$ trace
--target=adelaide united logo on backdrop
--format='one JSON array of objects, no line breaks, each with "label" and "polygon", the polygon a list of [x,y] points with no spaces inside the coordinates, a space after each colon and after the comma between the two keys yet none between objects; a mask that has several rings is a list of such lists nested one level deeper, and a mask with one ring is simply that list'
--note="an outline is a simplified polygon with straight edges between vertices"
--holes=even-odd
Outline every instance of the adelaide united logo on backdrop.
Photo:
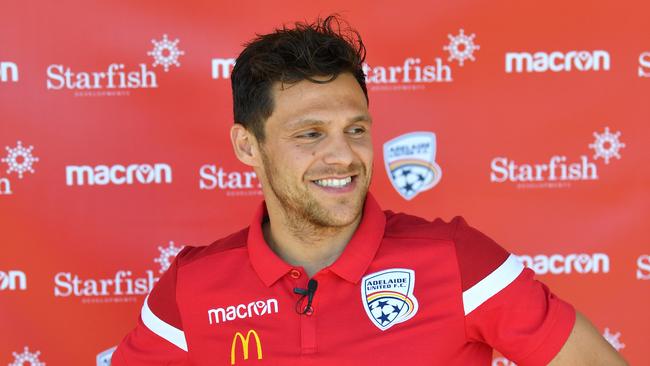
[{"label": "adelaide united logo on backdrop", "polygon": [[436,154],[436,135],[432,132],[412,132],[394,138],[383,145],[385,167],[389,178],[393,186],[401,196],[407,200],[411,200],[418,194],[434,187],[440,181],[442,173],[440,166],[435,162]]},{"label": "adelaide united logo on backdrop", "polygon": [[381,330],[384,331],[396,324],[404,322],[412,318],[418,312],[418,301],[414,295],[415,273],[412,269],[392,268],[367,275],[363,277],[361,288],[362,303],[371,322]]}]

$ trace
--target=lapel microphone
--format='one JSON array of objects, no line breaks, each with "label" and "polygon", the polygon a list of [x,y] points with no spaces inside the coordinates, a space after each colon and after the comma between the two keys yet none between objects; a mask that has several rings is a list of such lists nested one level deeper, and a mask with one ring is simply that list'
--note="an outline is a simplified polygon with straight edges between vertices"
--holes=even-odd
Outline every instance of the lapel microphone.
[{"label": "lapel microphone", "polygon": [[[318,282],[311,278],[308,282],[307,289],[301,288],[293,288],[294,293],[301,295],[296,304],[295,309],[297,313],[302,315],[310,313],[313,311],[312,307],[312,303],[316,290],[318,286]],[[304,303],[305,298],[307,298],[307,304],[303,308],[302,304]]]}]

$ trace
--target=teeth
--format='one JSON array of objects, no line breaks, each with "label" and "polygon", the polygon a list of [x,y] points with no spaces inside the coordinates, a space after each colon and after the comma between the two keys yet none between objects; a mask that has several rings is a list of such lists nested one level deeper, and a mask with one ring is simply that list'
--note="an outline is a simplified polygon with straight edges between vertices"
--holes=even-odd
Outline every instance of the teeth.
[{"label": "teeth", "polygon": [[327,187],[342,187],[347,185],[352,182],[352,177],[346,177],[348,178],[340,179],[324,179],[313,181],[320,186]]}]

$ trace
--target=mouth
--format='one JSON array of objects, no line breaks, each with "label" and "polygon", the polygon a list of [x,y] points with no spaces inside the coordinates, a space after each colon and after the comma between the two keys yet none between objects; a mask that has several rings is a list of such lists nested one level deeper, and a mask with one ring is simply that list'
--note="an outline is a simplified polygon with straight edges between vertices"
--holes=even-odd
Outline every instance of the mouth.
[{"label": "mouth", "polygon": [[343,193],[348,192],[353,190],[356,185],[357,178],[356,174],[352,176],[342,177],[331,177],[320,179],[310,181],[316,186],[327,192],[338,193]]}]

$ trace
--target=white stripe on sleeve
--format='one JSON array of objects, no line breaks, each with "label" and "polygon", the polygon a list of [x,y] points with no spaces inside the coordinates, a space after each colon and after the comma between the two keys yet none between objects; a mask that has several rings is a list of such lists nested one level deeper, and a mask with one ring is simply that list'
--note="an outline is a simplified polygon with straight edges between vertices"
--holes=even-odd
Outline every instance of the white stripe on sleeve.
[{"label": "white stripe on sleeve", "polygon": [[144,324],[154,333],[178,347],[187,352],[188,349],[184,333],[183,331],[167,323],[155,315],[148,306],[148,296],[147,296],[142,307],[141,316]]},{"label": "white stripe on sleeve", "polygon": [[500,266],[491,273],[469,289],[463,292],[464,313],[467,315],[493,296],[506,287],[517,278],[524,268],[523,264],[517,259],[515,255],[511,254]]}]

